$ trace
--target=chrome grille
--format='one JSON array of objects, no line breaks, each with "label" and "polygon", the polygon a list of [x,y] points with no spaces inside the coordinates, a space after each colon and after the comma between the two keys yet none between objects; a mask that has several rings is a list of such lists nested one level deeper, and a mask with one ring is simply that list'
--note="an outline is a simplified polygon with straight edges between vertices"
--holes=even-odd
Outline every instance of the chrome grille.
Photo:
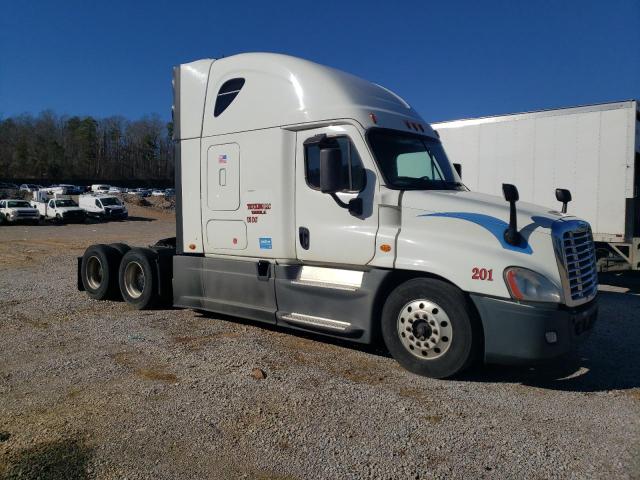
[{"label": "chrome grille", "polygon": [[571,299],[573,304],[583,303],[594,297],[597,292],[598,284],[595,250],[591,230],[588,225],[578,229],[564,231],[562,235],[562,249],[564,264],[566,271],[566,280],[565,291]]}]

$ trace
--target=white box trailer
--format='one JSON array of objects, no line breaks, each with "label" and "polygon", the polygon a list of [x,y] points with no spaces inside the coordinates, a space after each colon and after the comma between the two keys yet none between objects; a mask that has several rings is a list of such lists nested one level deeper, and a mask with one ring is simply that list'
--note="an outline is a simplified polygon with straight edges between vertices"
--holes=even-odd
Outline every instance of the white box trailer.
[{"label": "white box trailer", "polygon": [[591,224],[599,256],[607,256],[612,251],[624,258],[628,268],[640,269],[640,112],[637,100],[617,102],[541,111],[448,121],[431,124],[438,133],[452,162],[461,164],[463,183],[473,190],[497,195],[502,183],[512,183],[518,186],[521,199],[556,209],[559,205],[553,194],[556,188],[570,189],[573,199],[568,209]]},{"label": "white box trailer", "polygon": [[437,377],[452,376],[480,359],[489,362],[528,362],[559,357],[585,338],[597,316],[597,274],[590,226],[578,218],[520,202],[514,185],[502,185],[504,198],[472,192],[463,186],[432,128],[397,94],[353,75],[287,55],[253,53],[187,63],[174,69],[174,134],[176,142],[176,238],[166,239],[149,248],[131,248],[124,244],[92,245],[78,261],[78,286],[97,300],[119,295],[135,308],[149,308],[167,296],[171,305],[239,316],[288,328],[371,344],[380,336],[395,359],[412,372]]}]

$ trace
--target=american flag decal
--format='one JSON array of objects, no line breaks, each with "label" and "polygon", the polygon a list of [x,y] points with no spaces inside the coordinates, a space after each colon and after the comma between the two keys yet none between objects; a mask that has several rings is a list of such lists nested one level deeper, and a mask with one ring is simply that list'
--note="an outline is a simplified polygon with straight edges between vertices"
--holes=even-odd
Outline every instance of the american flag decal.
[{"label": "american flag decal", "polygon": [[226,164],[228,159],[228,158],[226,154],[221,154],[218,156],[218,160],[219,164]]}]

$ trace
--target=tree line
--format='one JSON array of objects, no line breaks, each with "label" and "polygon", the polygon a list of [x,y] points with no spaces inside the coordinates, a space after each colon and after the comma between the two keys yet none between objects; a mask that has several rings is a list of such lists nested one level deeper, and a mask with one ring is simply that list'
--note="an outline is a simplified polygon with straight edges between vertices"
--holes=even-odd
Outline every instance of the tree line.
[{"label": "tree line", "polygon": [[14,117],[0,118],[0,179],[39,183],[70,182],[74,181],[119,182],[123,184],[146,183],[150,181],[173,182],[174,172],[174,152],[171,137],[173,124],[163,122],[158,115],[147,116],[137,120],[130,120],[117,116],[99,119],[89,116],[85,117],[58,115],[51,111],[45,111],[36,116],[26,114]]}]

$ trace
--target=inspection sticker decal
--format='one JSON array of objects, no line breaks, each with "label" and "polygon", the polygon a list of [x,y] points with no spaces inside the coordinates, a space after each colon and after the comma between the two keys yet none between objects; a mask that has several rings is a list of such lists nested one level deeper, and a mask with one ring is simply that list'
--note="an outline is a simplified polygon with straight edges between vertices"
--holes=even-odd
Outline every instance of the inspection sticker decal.
[{"label": "inspection sticker decal", "polygon": [[260,237],[259,240],[260,249],[272,249],[272,238],[270,237]]}]

